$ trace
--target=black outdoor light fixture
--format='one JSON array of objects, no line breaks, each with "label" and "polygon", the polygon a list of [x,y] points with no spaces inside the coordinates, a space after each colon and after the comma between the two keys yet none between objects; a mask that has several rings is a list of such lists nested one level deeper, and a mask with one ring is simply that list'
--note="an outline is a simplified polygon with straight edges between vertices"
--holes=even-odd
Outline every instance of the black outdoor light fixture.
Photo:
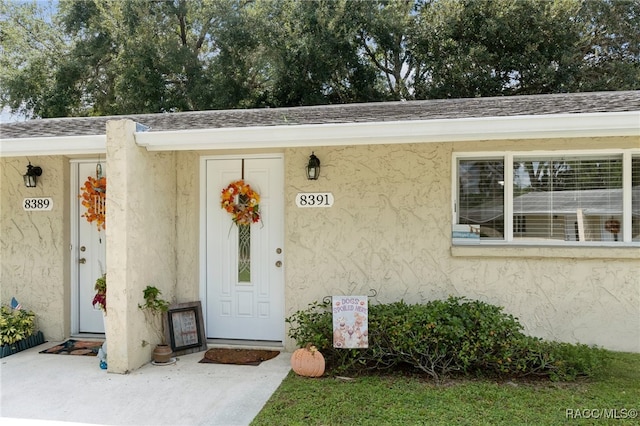
[{"label": "black outdoor light fixture", "polygon": [[37,177],[42,175],[42,168],[37,166],[32,166],[30,162],[27,167],[27,172],[23,176],[25,186],[30,188],[37,186]]},{"label": "black outdoor light fixture", "polygon": [[320,170],[320,160],[314,155],[313,151],[310,157],[309,156],[309,161],[307,167],[307,178],[310,180],[317,180],[319,176]]}]

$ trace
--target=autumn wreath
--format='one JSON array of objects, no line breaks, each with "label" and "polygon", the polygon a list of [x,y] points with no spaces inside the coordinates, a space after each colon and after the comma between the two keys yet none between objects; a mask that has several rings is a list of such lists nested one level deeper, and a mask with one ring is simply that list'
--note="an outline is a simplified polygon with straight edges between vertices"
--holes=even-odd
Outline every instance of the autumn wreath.
[{"label": "autumn wreath", "polygon": [[221,197],[221,207],[231,214],[233,222],[237,225],[248,225],[260,221],[260,212],[259,207],[260,197],[258,193],[242,180],[238,180],[229,184],[226,188],[222,190]]},{"label": "autumn wreath", "polygon": [[89,176],[83,187],[79,188],[83,191],[80,197],[82,200],[81,204],[88,210],[81,216],[86,218],[89,223],[96,222],[98,230],[106,228],[105,216],[106,198],[106,186],[107,184],[106,177],[94,178]]}]

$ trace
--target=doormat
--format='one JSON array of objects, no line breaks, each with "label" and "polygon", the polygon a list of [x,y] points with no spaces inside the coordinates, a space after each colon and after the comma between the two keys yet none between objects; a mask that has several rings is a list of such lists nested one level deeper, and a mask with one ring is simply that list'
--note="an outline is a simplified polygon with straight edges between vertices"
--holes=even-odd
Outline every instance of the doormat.
[{"label": "doormat", "polygon": [[103,343],[100,341],[81,341],[70,339],[63,343],[39,352],[42,353],[68,355],[73,355],[96,356]]},{"label": "doormat", "polygon": [[206,351],[203,359],[198,362],[203,363],[232,364],[243,365],[250,365],[257,366],[263,361],[269,360],[276,357],[280,353],[279,351],[265,350],[235,349],[214,348]]}]

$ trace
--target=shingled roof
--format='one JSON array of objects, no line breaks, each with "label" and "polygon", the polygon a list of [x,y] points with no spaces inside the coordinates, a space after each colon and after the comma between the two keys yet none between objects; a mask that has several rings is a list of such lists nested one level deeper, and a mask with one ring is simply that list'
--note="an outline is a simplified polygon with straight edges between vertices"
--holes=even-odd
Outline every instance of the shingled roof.
[{"label": "shingled roof", "polygon": [[142,114],[115,116],[40,119],[0,124],[0,139],[73,136],[104,135],[107,120],[129,118],[150,128],[149,132],[226,128],[241,128],[263,126],[291,126],[307,124],[325,124],[446,119],[517,116],[529,115],[534,116],[555,114],[640,111],[640,91],[619,91],[500,97],[366,103],[280,108],[218,110],[174,113]]}]

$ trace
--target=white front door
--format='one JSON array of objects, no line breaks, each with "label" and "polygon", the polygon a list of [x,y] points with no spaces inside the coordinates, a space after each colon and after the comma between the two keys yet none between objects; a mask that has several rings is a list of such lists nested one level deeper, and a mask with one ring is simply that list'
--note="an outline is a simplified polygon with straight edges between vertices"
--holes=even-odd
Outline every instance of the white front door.
[{"label": "white front door", "polygon": [[[281,156],[262,157],[205,159],[206,205],[206,245],[205,266],[206,270],[205,301],[206,330],[208,338],[250,340],[284,341],[284,275],[283,271],[284,195],[284,181],[283,160]],[[245,182],[260,195],[261,221],[247,226],[235,226],[230,214],[221,208],[221,193],[231,182],[241,179],[244,175]]]},{"label": "white front door", "polygon": [[[95,222],[90,223],[82,216],[86,211],[79,196],[83,192],[79,189],[83,186],[88,176],[96,177],[96,161],[72,163],[72,189],[71,193],[74,213],[73,224],[76,228],[72,235],[76,236],[72,245],[72,271],[74,275],[72,297],[72,333],[104,333],[104,323],[102,311],[93,307],[92,301],[95,294],[94,287],[96,279],[106,271],[106,244],[105,231],[98,229]],[[106,175],[106,165],[101,162],[102,174]]]}]

